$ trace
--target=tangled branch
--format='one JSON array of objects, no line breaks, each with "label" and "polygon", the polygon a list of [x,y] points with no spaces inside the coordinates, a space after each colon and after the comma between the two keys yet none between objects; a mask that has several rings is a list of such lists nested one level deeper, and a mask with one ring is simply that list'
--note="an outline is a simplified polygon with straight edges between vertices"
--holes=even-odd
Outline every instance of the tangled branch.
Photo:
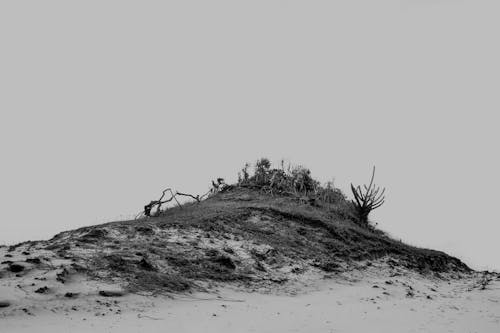
[{"label": "tangled branch", "polygon": [[[152,201],[148,204],[144,206],[144,215],[149,217],[152,216],[151,213],[152,209],[156,206],[157,206],[156,211],[156,215],[158,215],[161,211],[161,207],[162,205],[171,201],[175,200],[180,208],[181,205],[175,197],[177,196],[175,195],[171,188],[166,188],[162,193],[161,197],[157,200]],[[163,200],[167,192],[170,192],[170,196],[171,196],[169,199]]]},{"label": "tangled branch", "polygon": [[[161,206],[174,200],[177,204],[182,210],[182,206],[176,197],[179,196],[184,196],[192,198],[198,203],[199,203],[210,195],[219,192],[223,192],[231,187],[224,183],[224,179],[218,177],[217,182],[212,181],[212,187],[209,191],[202,195],[194,195],[177,191],[175,192],[170,188],[165,189],[162,193],[161,197],[158,200],[154,200],[144,206],[144,210],[136,215],[135,219],[137,219],[143,215],[147,217],[159,216],[161,213]],[[164,200],[164,198],[167,193],[169,193],[170,197]],[[155,211],[153,214],[153,209]]]}]

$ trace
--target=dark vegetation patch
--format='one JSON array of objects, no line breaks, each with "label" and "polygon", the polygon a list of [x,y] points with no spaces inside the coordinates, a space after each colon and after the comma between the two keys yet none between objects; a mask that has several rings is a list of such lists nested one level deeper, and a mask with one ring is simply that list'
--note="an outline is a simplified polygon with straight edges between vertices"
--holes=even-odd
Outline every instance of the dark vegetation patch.
[{"label": "dark vegetation patch", "polygon": [[98,228],[93,228],[95,229],[90,229],[87,233],[80,237],[79,241],[86,243],[95,243],[103,240],[107,238],[108,234],[107,230]]},{"label": "dark vegetation patch", "polygon": [[119,297],[124,296],[125,293],[123,291],[107,290],[100,290],[98,294],[101,296],[106,297]]},{"label": "dark vegetation patch", "polygon": [[[141,257],[140,260],[137,255],[130,256],[126,253],[118,253],[94,258],[91,264],[92,271],[88,273],[97,277],[114,280],[118,278],[124,282],[126,290],[130,292],[153,292],[157,293],[168,292],[182,292],[187,290],[196,285],[187,279],[181,274],[175,271],[168,272],[160,271],[156,266],[151,259],[142,257],[143,253],[139,253]],[[179,265],[189,263],[185,261],[178,261]]]},{"label": "dark vegetation patch", "polygon": [[65,284],[68,277],[69,277],[70,273],[67,268],[63,268],[61,271],[56,274],[56,281],[57,281],[64,284],[64,282]]},{"label": "dark vegetation patch", "polygon": [[154,229],[149,226],[138,226],[134,229],[140,234],[146,236],[151,236],[155,234]]},{"label": "dark vegetation patch", "polygon": [[56,242],[45,246],[44,248],[47,250],[62,252],[66,251],[71,249],[71,245],[68,243],[58,242]]},{"label": "dark vegetation patch", "polygon": [[215,256],[211,261],[216,264],[220,265],[225,268],[232,270],[236,269],[236,266],[231,258],[227,256],[221,255],[217,255],[219,256]]},{"label": "dark vegetation patch", "polygon": [[164,258],[171,266],[176,267],[180,267],[185,266],[190,264],[190,261],[184,257],[180,255],[175,255],[167,254]]},{"label": "dark vegetation patch", "polygon": [[106,268],[114,272],[126,272],[132,270],[134,265],[138,262],[134,260],[129,259],[118,253],[116,254],[106,255],[103,257],[96,260],[103,260],[102,264],[97,262],[97,268]]},{"label": "dark vegetation patch", "polygon": [[23,271],[25,270],[25,266],[18,264],[14,263],[9,265],[8,270],[14,273],[18,273]]},{"label": "dark vegetation patch", "polygon": [[44,294],[49,292],[49,288],[46,286],[42,287],[41,287],[37,289],[34,291],[35,293]]},{"label": "dark vegetation patch", "polygon": [[137,275],[129,282],[127,289],[133,292],[183,292],[188,290],[194,286],[194,283],[185,278],[179,274],[171,274],[147,271]]},{"label": "dark vegetation patch", "polygon": [[149,261],[145,258],[143,258],[139,261],[138,265],[140,268],[140,269],[148,271],[157,271],[157,268]]},{"label": "dark vegetation patch", "polygon": [[342,270],[342,266],[332,260],[322,260],[315,262],[312,265],[319,268],[326,272],[337,272]]},{"label": "dark vegetation patch", "polygon": [[205,280],[228,281],[246,280],[249,277],[241,272],[237,271],[237,263],[229,256],[222,253],[215,249],[211,249],[206,252],[191,256],[183,259],[175,258],[169,262],[179,275],[194,280]]},{"label": "dark vegetation patch", "polygon": [[41,264],[41,259],[39,258],[28,258],[25,260],[27,263],[31,263],[36,265]]},{"label": "dark vegetation patch", "polygon": [[10,302],[6,301],[0,301],[0,308],[3,308],[8,307],[12,304]]},{"label": "dark vegetation patch", "polygon": [[77,298],[79,294],[80,293],[70,292],[66,292],[64,295],[64,297],[69,298]]},{"label": "dark vegetation patch", "polygon": [[38,242],[28,241],[30,240],[13,245],[9,246],[7,250],[9,252],[14,252],[16,250],[20,247],[26,245],[32,245]]}]

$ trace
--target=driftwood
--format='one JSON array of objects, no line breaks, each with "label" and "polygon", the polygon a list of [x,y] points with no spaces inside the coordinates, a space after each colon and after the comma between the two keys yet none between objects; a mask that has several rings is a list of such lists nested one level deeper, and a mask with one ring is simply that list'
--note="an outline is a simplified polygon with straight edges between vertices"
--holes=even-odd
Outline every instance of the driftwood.
[{"label": "driftwood", "polygon": [[358,216],[362,223],[368,223],[368,216],[371,211],[375,209],[380,207],[384,202],[385,198],[384,194],[385,192],[385,188],[381,189],[373,183],[374,179],[375,171],[375,167],[374,165],[371,180],[368,186],[364,185],[362,189],[360,185],[356,187],[351,183],[351,190],[354,196],[354,200],[352,201],[358,213]]},{"label": "driftwood", "polygon": [[[211,194],[220,192],[224,192],[233,187],[228,185],[224,184],[224,179],[218,177],[217,182],[212,181],[212,187],[209,191],[202,195],[194,195],[177,191],[175,192],[170,188],[165,189],[162,193],[161,197],[158,200],[154,200],[144,206],[144,210],[137,214],[135,218],[136,219],[143,215],[149,217],[158,216],[161,212],[161,206],[166,203],[171,202],[173,199],[182,210],[182,206],[176,197],[179,196],[184,196],[191,197],[199,203]],[[170,193],[170,198],[164,200],[164,198],[167,193]],[[152,210],[156,208],[156,212],[153,214]]]},{"label": "driftwood", "polygon": [[[154,207],[157,206],[156,211],[157,216],[160,213],[162,204],[168,203],[169,202],[175,199],[175,200],[179,206],[181,206],[180,204],[175,197],[176,196],[173,192],[171,188],[168,188],[163,191],[161,196],[158,200],[154,201],[152,201],[148,204],[144,206],[144,215],[149,217],[152,216],[151,212]],[[163,200],[167,192],[170,192],[171,197],[167,200]]]},{"label": "driftwood", "polygon": [[200,196],[198,195],[195,196],[187,193],[178,192],[177,190],[176,194],[182,196],[186,196],[190,197],[194,199],[198,202],[202,201],[200,200]]}]

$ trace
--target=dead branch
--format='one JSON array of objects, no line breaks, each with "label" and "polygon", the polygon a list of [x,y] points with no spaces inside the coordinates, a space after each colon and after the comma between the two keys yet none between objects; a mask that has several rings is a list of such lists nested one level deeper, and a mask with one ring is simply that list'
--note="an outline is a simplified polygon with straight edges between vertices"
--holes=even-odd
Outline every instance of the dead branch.
[{"label": "dead branch", "polygon": [[194,199],[198,202],[202,201],[201,200],[199,195],[197,195],[195,196],[190,194],[184,193],[177,191],[176,194],[182,196],[186,196],[190,197]]},{"label": "dead branch", "polygon": [[[175,195],[171,188],[168,188],[163,191],[161,196],[158,200],[154,200],[152,201],[148,204],[144,206],[144,215],[150,217],[152,216],[151,212],[154,207],[156,206],[156,215],[159,215],[161,211],[161,207],[162,205],[171,201],[174,200],[176,201],[179,207],[181,207],[180,203],[179,203],[175,197]],[[170,198],[165,200],[163,200],[167,192],[170,192]]]},{"label": "dead branch", "polygon": [[[188,193],[178,192],[180,191],[175,192],[170,188],[165,189],[162,193],[161,197],[157,200],[154,200],[144,206],[144,211],[136,215],[135,219],[139,218],[143,214],[147,217],[158,216],[161,212],[161,206],[166,203],[171,202],[173,199],[182,210],[182,206],[176,197],[179,196],[185,196],[190,197],[194,199],[199,203],[204,199],[210,195],[215,193],[224,192],[232,188],[232,186],[225,184],[224,179],[220,178],[217,178],[217,181],[212,181],[212,188],[207,192],[201,196],[199,195],[193,195]],[[163,200],[167,192],[171,196],[167,199]],[[152,215],[152,210],[156,207],[156,212]]]}]

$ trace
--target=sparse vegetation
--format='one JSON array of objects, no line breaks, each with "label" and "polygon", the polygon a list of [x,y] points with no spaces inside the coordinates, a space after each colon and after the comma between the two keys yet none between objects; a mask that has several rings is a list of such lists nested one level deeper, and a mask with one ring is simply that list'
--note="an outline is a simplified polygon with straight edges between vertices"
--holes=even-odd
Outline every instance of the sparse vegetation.
[{"label": "sparse vegetation", "polygon": [[[381,206],[384,200],[383,196],[385,189],[379,194],[379,188],[373,185],[373,176],[369,186],[364,186],[366,194],[360,186],[355,187],[351,184],[354,200],[348,200],[344,193],[330,181],[323,185],[317,180],[313,178],[310,170],[302,165],[294,166],[290,164],[286,167],[282,159],[279,168],[273,168],[269,159],[261,158],[254,163],[253,174],[249,173],[252,165],[247,162],[238,174],[238,182],[234,185],[227,185],[222,177],[212,182],[212,188],[203,195],[196,195],[175,191],[169,188],[163,191],[160,199],[152,201],[144,207],[144,211],[138,214],[136,219],[142,216],[151,217],[158,217],[167,210],[161,210],[161,206],[174,200],[179,208],[183,207],[177,199],[178,195],[195,199],[194,203],[198,203],[214,194],[227,191],[236,187],[248,188],[272,195],[281,195],[295,197],[297,201],[315,206],[322,205],[334,205],[334,209],[338,215],[351,220],[365,227],[371,228],[368,219],[370,211]],[[168,199],[164,199],[167,192],[171,195]]]},{"label": "sparse vegetation", "polygon": [[[301,195],[270,193],[268,180],[259,187],[252,183],[254,175],[249,175],[248,184],[233,187],[229,190],[212,195],[205,200],[188,205],[182,209],[172,208],[164,211],[158,217],[145,219],[111,223],[107,225],[82,230],[74,233],[77,242],[63,255],[86,248],[105,248],[109,251],[96,254],[91,260],[92,273],[104,279],[121,279],[131,292],[182,292],[189,289],[202,290],[207,282],[226,282],[248,285],[266,286],[270,283],[283,283],[288,278],[281,271],[288,266],[296,275],[314,268],[328,273],[344,271],[356,266],[356,262],[389,257],[391,265],[401,266],[426,274],[431,274],[450,271],[467,272],[468,268],[458,260],[440,252],[412,247],[391,238],[377,230],[355,223],[356,217],[352,215],[353,204],[330,184],[320,187],[330,194],[335,195],[330,204],[320,200],[313,206],[308,202],[297,202]],[[262,175],[269,176],[273,169],[269,166]],[[62,245],[67,243],[67,238],[61,234]],[[114,230],[106,233],[95,231],[100,229]],[[119,235],[113,240],[109,238],[109,234]]]},{"label": "sparse vegetation", "polygon": [[301,165],[295,166],[290,165],[286,168],[283,160],[279,168],[272,168],[270,161],[266,158],[261,158],[255,163],[254,174],[250,175],[248,171],[249,166],[248,162],[239,174],[237,186],[259,189],[264,192],[272,194],[291,195],[302,197],[308,197],[309,201],[314,202],[317,200],[327,203],[337,203],[341,201],[345,201],[345,197],[341,191],[333,186],[333,182],[329,182],[324,186],[318,181],[313,178],[309,169]]},{"label": "sparse vegetation", "polygon": [[255,164],[253,176],[248,171],[251,165],[247,163],[239,174],[237,186],[256,190],[273,195],[290,196],[302,203],[306,203],[312,206],[323,206],[328,208],[338,216],[352,221],[358,223],[362,226],[371,228],[366,219],[359,216],[359,211],[355,206],[354,201],[350,201],[340,189],[335,187],[332,180],[323,185],[317,180],[312,177],[311,171],[307,168],[300,165],[294,166],[290,164],[285,167],[284,161],[282,160],[279,168],[273,168],[271,164],[267,158],[261,158]]},{"label": "sparse vegetation", "polygon": [[[242,170],[237,184],[227,186],[222,178],[217,179],[206,196],[198,196],[167,189],[156,202],[154,213],[135,220],[114,222],[60,233],[49,241],[27,242],[9,247],[5,256],[19,253],[31,257],[32,249],[36,248],[51,251],[53,255],[68,261],[65,266],[57,267],[56,280],[62,283],[71,282],[72,275],[85,273],[90,279],[120,283],[127,291],[141,293],[163,293],[205,289],[216,283],[233,283],[245,286],[264,288],[291,280],[301,274],[321,271],[328,273],[343,272],[359,267],[360,261],[382,260],[392,267],[399,266],[425,274],[438,274],[450,272],[460,274],[470,272],[469,268],[459,260],[441,252],[412,247],[390,237],[375,228],[367,227],[368,214],[364,213],[366,223],[359,223],[362,211],[358,211],[355,204],[330,182],[323,185],[312,177],[310,170],[302,166],[281,165],[275,169],[267,159],[259,159],[253,168],[247,163]],[[383,192],[373,184],[374,174],[369,186],[353,188],[362,194],[358,199],[361,207],[373,209],[380,205]],[[6,262],[5,274],[26,274],[34,266],[46,266],[45,260],[26,260],[21,267],[13,266],[14,262]],[[162,210],[160,206],[168,201],[174,202],[176,196],[186,196],[195,200]]]}]

